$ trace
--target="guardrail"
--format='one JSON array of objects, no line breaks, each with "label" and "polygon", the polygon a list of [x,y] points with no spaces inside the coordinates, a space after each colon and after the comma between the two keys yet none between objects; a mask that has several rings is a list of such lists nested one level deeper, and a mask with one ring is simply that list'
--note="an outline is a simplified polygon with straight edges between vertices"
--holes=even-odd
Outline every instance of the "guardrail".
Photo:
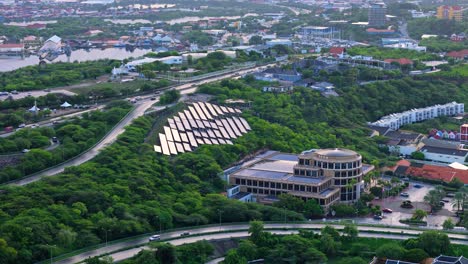
[{"label": "guardrail", "polygon": [[[52,262],[60,261],[80,254],[86,252],[114,245],[119,243],[148,238],[152,235],[157,234],[165,234],[179,231],[199,229],[214,227],[221,227],[241,225],[249,225],[249,222],[233,222],[231,223],[215,224],[187,227],[174,228],[165,230],[161,232],[152,232],[110,241],[90,246],[67,253],[52,258]],[[264,225],[273,224],[319,224],[341,226],[355,222],[355,219],[337,219],[324,221],[321,219],[308,221],[264,221]],[[419,231],[423,232],[429,230],[426,228],[412,227],[392,225],[357,223],[356,226],[369,227],[378,227],[382,228],[410,230]],[[452,234],[468,235],[468,231],[456,231],[454,230],[450,231],[444,230],[445,233]],[[199,235],[205,235],[215,233],[225,233],[232,232],[229,230],[221,230],[217,232],[208,232]],[[147,240],[143,243],[125,248],[120,249],[114,252],[122,251],[129,248],[133,248],[147,243]],[[281,228],[265,227],[265,230],[279,230],[281,229],[288,230],[292,228]],[[43,264],[50,263],[51,259],[38,262],[34,264]],[[236,232],[248,230],[248,226],[246,229],[241,229],[231,230]],[[169,241],[177,238],[170,238],[163,241]],[[387,232],[382,232],[374,231],[377,233],[389,233]],[[407,236],[412,234],[403,233]],[[368,233],[373,231],[362,231]],[[400,231],[398,234],[402,234]],[[196,237],[196,234],[192,235]],[[105,254],[112,253],[109,252]],[[457,240],[461,239],[454,239]]]},{"label": "guardrail", "polygon": [[98,141],[87,149],[75,156],[58,164],[55,165],[42,170],[25,176],[17,179],[13,180],[0,184],[0,187],[6,185],[10,185],[29,178],[39,176],[45,172],[49,170],[54,169],[74,160],[75,159],[79,158],[88,152],[102,142],[119,124],[129,116],[131,112],[135,109],[134,105],[127,113],[124,117],[123,117]]}]

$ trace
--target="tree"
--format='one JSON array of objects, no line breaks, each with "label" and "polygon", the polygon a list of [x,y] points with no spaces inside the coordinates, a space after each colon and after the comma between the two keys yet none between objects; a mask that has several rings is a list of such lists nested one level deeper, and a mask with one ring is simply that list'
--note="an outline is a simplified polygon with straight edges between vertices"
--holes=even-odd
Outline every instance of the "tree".
[{"label": "tree", "polygon": [[379,247],[376,251],[376,255],[380,258],[394,259],[399,260],[397,259],[402,259],[406,252],[404,248],[397,244],[392,243],[388,243]]},{"label": "tree", "polygon": [[425,158],[425,157],[424,153],[423,153],[419,151],[414,151],[416,152],[411,153],[411,157],[414,159],[420,160],[424,160]]},{"label": "tree", "polygon": [[313,218],[323,216],[324,213],[322,208],[315,199],[309,199],[304,205],[304,212],[305,216],[309,218]]},{"label": "tree", "polygon": [[339,264],[366,264],[369,262],[367,261],[366,261],[360,257],[346,257],[337,262]]},{"label": "tree", "polygon": [[[298,212],[302,212],[304,209],[304,201],[301,199],[297,197],[293,196],[289,194],[282,194],[278,196],[279,200],[273,204],[275,207],[282,208]],[[313,206],[312,201],[310,205],[312,208]]]},{"label": "tree", "polygon": [[333,227],[328,225],[327,225],[321,229],[321,235],[325,235],[326,234],[330,235],[334,240],[339,240],[340,236],[339,232]]},{"label": "tree", "polygon": [[259,245],[260,245],[263,235],[264,226],[262,221],[251,221],[250,224],[248,232],[250,236],[250,239],[254,244]]},{"label": "tree", "polygon": [[421,220],[425,218],[427,216],[427,212],[421,209],[416,209],[413,214],[412,218],[417,220]]},{"label": "tree", "polygon": [[332,236],[328,234],[325,233],[324,235],[323,233],[320,239],[320,250],[326,254],[328,256],[335,256],[338,251],[340,245],[339,242],[335,242]]},{"label": "tree", "polygon": [[17,255],[17,251],[12,247],[8,246],[7,242],[4,239],[0,238],[0,259],[5,261],[7,263],[14,263],[12,262]]},{"label": "tree", "polygon": [[424,250],[417,248],[407,250],[403,258],[403,260],[410,262],[417,263],[419,263],[425,259],[429,257],[429,256]]},{"label": "tree", "polygon": [[456,192],[454,196],[454,198],[452,204],[453,206],[457,206],[457,211],[460,211],[460,208],[463,208],[464,203],[465,199],[465,194],[461,192]]},{"label": "tree", "polygon": [[158,259],[160,263],[166,263],[168,264],[177,263],[177,256],[175,247],[173,245],[166,243],[161,243],[157,245],[157,249],[155,253],[156,258]]},{"label": "tree", "polygon": [[226,256],[223,262],[225,264],[243,264],[247,263],[247,259],[239,255],[236,250],[232,249],[228,251]]},{"label": "tree", "polygon": [[161,95],[159,102],[161,104],[170,104],[176,102],[181,96],[179,91],[177,90],[172,89],[170,90],[165,91],[163,95]]},{"label": "tree", "polygon": [[261,36],[257,35],[252,36],[249,40],[249,45],[258,45],[263,44],[263,40]]},{"label": "tree", "polygon": [[358,230],[356,226],[357,225],[347,224],[346,224],[343,230],[343,236],[347,239],[351,241],[355,240],[358,236]]},{"label": "tree", "polygon": [[429,231],[424,231],[419,237],[419,247],[429,254],[431,256],[437,256],[441,254],[445,254],[449,252],[450,246],[451,245],[450,240],[447,235],[438,231],[433,230]]},{"label": "tree", "polygon": [[450,230],[454,228],[455,226],[451,218],[449,218],[444,221],[442,227],[443,225],[443,229],[448,230]]}]

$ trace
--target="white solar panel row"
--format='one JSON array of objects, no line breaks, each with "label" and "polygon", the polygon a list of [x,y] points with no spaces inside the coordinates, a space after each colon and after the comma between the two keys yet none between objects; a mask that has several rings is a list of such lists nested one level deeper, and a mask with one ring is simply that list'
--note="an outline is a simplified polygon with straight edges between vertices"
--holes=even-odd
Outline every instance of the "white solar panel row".
[{"label": "white solar panel row", "polygon": [[182,153],[191,151],[202,144],[234,144],[231,140],[236,138],[247,132],[251,129],[249,125],[245,119],[241,117],[233,116],[234,114],[241,113],[240,110],[234,108],[216,105],[208,103],[199,102],[192,105],[188,106],[188,110],[180,111],[178,115],[168,119],[168,126],[163,126],[164,134],[160,133],[159,136],[161,146],[154,145],[155,152],[167,155],[175,155],[178,153]]}]

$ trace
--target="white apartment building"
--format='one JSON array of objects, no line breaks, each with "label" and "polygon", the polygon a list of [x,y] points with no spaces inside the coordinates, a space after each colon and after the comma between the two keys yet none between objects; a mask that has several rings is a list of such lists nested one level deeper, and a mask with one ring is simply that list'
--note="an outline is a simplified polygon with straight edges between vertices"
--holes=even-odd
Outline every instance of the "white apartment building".
[{"label": "white apartment building", "polygon": [[409,124],[435,118],[439,116],[453,116],[464,113],[464,103],[451,102],[443,105],[436,105],[423,108],[414,109],[407,111],[399,113],[394,113],[383,117],[379,120],[369,124],[382,127],[388,127],[394,130],[398,130],[402,125]]}]

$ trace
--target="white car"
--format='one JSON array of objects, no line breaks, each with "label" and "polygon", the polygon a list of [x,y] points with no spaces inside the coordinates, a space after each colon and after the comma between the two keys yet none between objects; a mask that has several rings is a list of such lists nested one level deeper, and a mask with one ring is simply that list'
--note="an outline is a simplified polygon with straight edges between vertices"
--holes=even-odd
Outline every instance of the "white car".
[{"label": "white car", "polygon": [[150,241],[159,241],[161,239],[160,236],[161,235],[154,235],[150,237],[149,240]]}]

